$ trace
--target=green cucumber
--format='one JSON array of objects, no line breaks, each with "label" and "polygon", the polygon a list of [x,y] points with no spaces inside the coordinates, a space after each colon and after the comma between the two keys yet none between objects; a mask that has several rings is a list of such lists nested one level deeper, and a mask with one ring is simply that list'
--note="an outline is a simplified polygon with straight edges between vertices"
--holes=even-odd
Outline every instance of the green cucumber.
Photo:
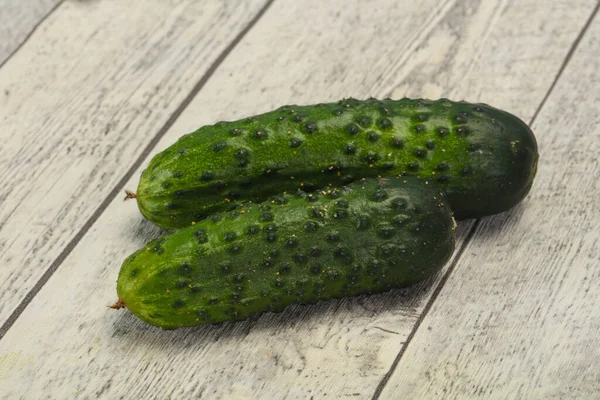
[{"label": "green cucumber", "polygon": [[227,210],[244,201],[260,202],[275,194],[292,193],[299,189],[310,191],[329,185],[340,186],[364,177],[415,175],[435,183],[446,193],[457,219],[479,217],[507,210],[523,199],[532,185],[538,157],[536,141],[528,126],[515,116],[487,105],[442,100],[363,100],[348,99],[336,103],[305,106],[286,106],[264,114],[234,122],[222,122],[201,128],[180,138],[176,143],[154,157],[141,176],[137,192],[138,205],[143,215],[152,222],[167,229],[183,227],[200,220],[215,212]]},{"label": "green cucumber", "polygon": [[315,303],[320,300],[380,292],[413,284],[431,276],[445,264],[454,249],[454,221],[443,193],[433,185],[413,177],[382,179],[364,179],[339,189],[328,188],[311,194],[301,192],[279,196],[260,204],[245,203],[235,210],[218,214],[153,241],[127,258],[122,265],[117,284],[118,301],[113,308],[126,307],[141,320],[166,329],[244,319],[262,312],[283,310],[287,305]]}]

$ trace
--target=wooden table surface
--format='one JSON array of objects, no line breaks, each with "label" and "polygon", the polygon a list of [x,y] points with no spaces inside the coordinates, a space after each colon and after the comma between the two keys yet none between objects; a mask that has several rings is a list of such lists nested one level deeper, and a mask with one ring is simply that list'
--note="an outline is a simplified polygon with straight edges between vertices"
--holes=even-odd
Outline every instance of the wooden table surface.
[{"label": "wooden table surface", "polygon": [[[202,0],[0,0],[0,385],[0,398],[210,399],[600,399],[600,20],[598,0],[327,0]],[[540,162],[534,186],[526,200],[506,214],[459,223],[456,255],[434,280],[409,289],[297,307],[242,322],[168,331],[148,326],[123,309],[119,313],[106,307],[116,300],[115,282],[123,258],[161,233],[140,215],[134,202],[123,202],[123,189],[135,189],[141,172],[151,157],[200,125],[249,116],[284,105],[333,101],[349,96],[447,98],[488,103],[518,115],[532,126],[539,144]]]}]

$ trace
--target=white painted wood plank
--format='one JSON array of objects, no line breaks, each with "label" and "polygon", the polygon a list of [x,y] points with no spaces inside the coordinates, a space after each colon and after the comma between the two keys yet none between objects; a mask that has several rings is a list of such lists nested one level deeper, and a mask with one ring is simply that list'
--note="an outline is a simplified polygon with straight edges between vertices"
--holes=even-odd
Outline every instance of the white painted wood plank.
[{"label": "white painted wood plank", "polygon": [[[290,308],[280,315],[268,314],[247,322],[166,332],[147,326],[125,311],[116,312],[105,307],[115,300],[115,282],[122,259],[159,232],[141,219],[134,205],[116,199],[109,207],[0,342],[0,391],[32,397],[37,393],[56,398],[77,395],[82,397],[181,398],[200,396],[211,399],[262,398],[369,398],[393,361],[429,297],[432,285],[382,295],[329,302],[314,306]],[[164,148],[182,134],[204,123],[237,118],[290,102],[305,103],[338,99],[342,96],[384,96],[393,91],[399,81],[381,82],[391,76],[406,77],[404,95],[419,96],[425,89],[416,79],[433,82],[430,88],[439,87],[439,94],[486,101],[509,109],[525,117],[532,116],[593,6],[592,1],[567,7],[557,2],[540,9],[533,0],[510,3],[470,2],[374,2],[372,8],[359,8],[357,3],[315,2],[277,2],[228,58],[157,147]],[[452,26],[453,39],[439,44],[437,32]],[[528,102],[517,103],[512,96],[532,90],[537,94]],[[527,37],[530,60],[520,61],[523,37]],[[420,63],[410,65],[411,54],[420,51]],[[138,174],[126,186],[135,189]],[[452,45],[452,52],[445,52],[442,45]]]},{"label": "white painted wood plank", "polygon": [[66,2],[45,21],[43,31],[36,35],[0,69],[0,201],[0,325],[5,320],[97,209],[149,143],[223,51],[248,24],[266,2],[262,1],[231,2],[163,0],[145,0],[132,3],[107,0],[99,2]]},{"label": "white painted wood plank", "polygon": [[2,0],[0,3],[0,65],[22,44],[35,28],[62,0]]},{"label": "white painted wood plank", "polygon": [[411,342],[382,394],[381,399],[396,399],[399,392],[412,399],[470,399],[474,398],[513,399],[600,399],[600,184],[600,164],[597,157],[600,152],[600,62],[600,19],[597,15],[533,127],[539,139],[540,160],[537,177],[531,194],[523,206],[503,217],[486,218]]}]

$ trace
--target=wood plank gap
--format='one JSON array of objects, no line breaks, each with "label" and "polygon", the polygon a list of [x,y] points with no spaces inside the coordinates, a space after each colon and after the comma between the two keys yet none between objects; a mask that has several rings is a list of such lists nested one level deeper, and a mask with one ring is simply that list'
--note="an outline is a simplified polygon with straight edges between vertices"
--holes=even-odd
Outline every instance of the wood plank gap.
[{"label": "wood plank gap", "polygon": [[562,75],[567,66],[575,52],[581,40],[595,18],[600,8],[600,2],[599,0],[596,6],[569,50],[556,76],[549,89],[544,97],[542,101],[536,110],[530,122],[530,127],[534,123],[537,117],[544,106],[551,93],[552,93],[558,81]]},{"label": "wood plank gap", "polygon": [[474,222],[460,248],[456,256],[448,268],[447,272],[441,279],[414,325],[406,340],[403,344],[387,373],[384,376],[376,388],[372,400],[378,400],[382,392],[395,370],[413,337],[414,337],[423,321],[443,288],[444,285],[460,259],[481,222],[480,217]]},{"label": "wood plank gap", "polygon": [[[382,392],[395,370],[412,339],[417,332],[422,322],[429,312],[448,279],[477,230],[481,222],[481,218],[477,218],[469,230],[467,235],[452,263],[434,291],[432,295],[400,350],[390,368],[378,385],[371,400],[378,400]],[[595,18],[600,8],[600,1],[599,1],[569,50],[558,71],[556,76],[536,110],[528,125],[532,126],[566,68],[573,56],[586,32]]]},{"label": "wood plank gap", "polygon": [[31,30],[22,41],[5,59],[0,62],[0,68],[2,68],[6,63],[9,60],[25,45],[42,24],[66,1],[62,0],[52,7],[47,14],[40,19],[33,27]]},{"label": "wood plank gap", "polygon": [[269,8],[275,0],[269,0],[249,23],[224,50],[213,63],[157,133],[140,154],[135,161],[104,200],[80,229],[23,299],[0,328],[0,341],[37,294],[52,276],[93,225],[124,187],[161,139],[179,117],[234,48],[256,24]]}]

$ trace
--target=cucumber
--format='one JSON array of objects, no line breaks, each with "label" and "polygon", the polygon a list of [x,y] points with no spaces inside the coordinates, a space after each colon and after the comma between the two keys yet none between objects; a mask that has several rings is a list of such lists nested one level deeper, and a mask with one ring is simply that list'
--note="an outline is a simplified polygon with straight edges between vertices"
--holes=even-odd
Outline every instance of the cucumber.
[{"label": "cucumber", "polygon": [[149,323],[166,329],[244,319],[262,312],[283,310],[287,305],[315,303],[320,300],[380,292],[416,283],[430,277],[446,263],[454,248],[454,221],[443,193],[433,185],[414,177],[381,179],[363,179],[342,188],[327,188],[311,194],[301,192],[279,196],[260,204],[244,203],[235,210],[216,214],[193,225],[165,235],[141,248],[125,260],[119,274],[117,288],[119,299],[114,308],[126,307],[139,318]]},{"label": "cucumber", "polygon": [[260,202],[273,195],[285,192],[294,193],[298,188],[309,192],[329,185],[339,186],[366,177],[414,175],[431,180],[445,192],[457,219],[478,217],[506,211],[523,199],[532,185],[538,158],[536,140],[527,125],[515,116],[487,105],[442,100],[363,100],[347,99],[336,103],[305,106],[286,106],[261,115],[234,122],[222,122],[201,128],[180,138],[175,144],[155,156],[143,172],[137,190],[138,206],[144,216],[155,224],[167,229],[187,226],[217,212],[227,210],[244,201]]}]

